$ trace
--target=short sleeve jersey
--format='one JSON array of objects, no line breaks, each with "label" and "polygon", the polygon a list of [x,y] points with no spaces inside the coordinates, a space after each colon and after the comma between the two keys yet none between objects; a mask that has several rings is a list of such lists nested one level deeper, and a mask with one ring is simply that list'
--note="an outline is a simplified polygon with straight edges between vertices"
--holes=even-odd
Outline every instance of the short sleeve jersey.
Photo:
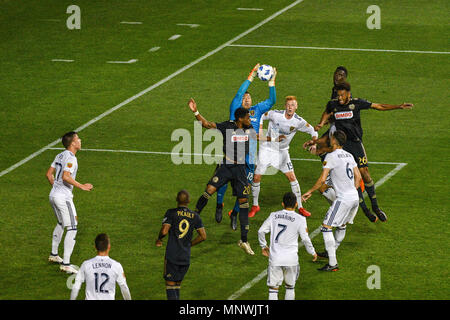
[{"label": "short sleeve jersey", "polygon": [[223,139],[223,143],[224,163],[245,164],[246,157],[249,152],[249,144],[251,139],[256,139],[256,135],[255,131],[252,126],[239,129],[235,122],[236,121],[226,121],[221,123],[216,123],[216,128],[222,133]]},{"label": "short sleeve jersey", "polygon": [[190,263],[191,243],[194,230],[203,228],[203,224],[199,214],[186,207],[180,207],[176,208],[170,209],[164,215],[163,224],[170,224],[168,243],[166,249],[166,259],[171,262],[178,265],[189,265]]},{"label": "short sleeve jersey", "polygon": [[330,100],[327,105],[326,110],[327,113],[332,115],[331,119],[334,123],[336,127],[336,130],[341,130],[345,132],[348,140],[357,141],[362,141],[363,131],[361,126],[360,113],[361,110],[368,109],[371,107],[372,103],[363,99],[356,98],[352,98],[347,104],[341,105],[338,100]]},{"label": "short sleeve jersey", "polygon": [[122,266],[120,263],[106,256],[97,256],[89,260],[84,261],[79,270],[76,276],[76,281],[82,282],[86,282],[86,293],[85,300],[115,300],[115,294],[116,282],[120,285],[126,284],[126,280]]},{"label": "short sleeve jersey", "polygon": [[343,200],[358,200],[359,196],[354,184],[354,169],[357,165],[352,154],[342,149],[337,149],[332,152],[327,154],[323,163],[323,168],[327,168],[331,170],[329,174],[333,183],[333,187],[336,193],[336,198]]},{"label": "short sleeve jersey", "polygon": [[55,168],[55,178],[53,186],[49,196],[56,196],[73,197],[72,190],[73,192],[73,186],[63,181],[63,172],[65,171],[69,172],[72,178],[76,180],[76,176],[78,167],[77,159],[73,153],[67,150],[65,150],[56,156],[54,160],[51,165],[51,167]]}]

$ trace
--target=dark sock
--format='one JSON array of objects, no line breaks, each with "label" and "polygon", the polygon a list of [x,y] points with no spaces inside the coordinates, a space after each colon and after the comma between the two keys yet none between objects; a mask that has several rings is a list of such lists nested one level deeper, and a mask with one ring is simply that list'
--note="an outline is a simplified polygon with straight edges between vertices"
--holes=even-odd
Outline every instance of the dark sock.
[{"label": "dark sock", "polygon": [[242,242],[246,242],[248,241],[247,236],[249,229],[248,207],[248,203],[246,203],[240,205],[239,219],[240,223],[241,237]]},{"label": "dark sock", "polygon": [[368,195],[370,199],[371,203],[373,209],[378,208],[378,205],[375,190],[375,185],[373,181],[373,180],[369,183],[365,184],[365,188]]},{"label": "dark sock", "polygon": [[211,196],[206,192],[204,192],[200,198],[198,200],[196,206],[196,212],[200,214],[201,212],[208,202],[208,201]]},{"label": "dark sock", "polygon": [[174,286],[166,286],[166,291],[167,299],[170,300],[179,300],[179,294],[177,294],[177,290],[179,291],[179,289],[177,289],[176,290]]},{"label": "dark sock", "polygon": [[356,190],[358,191],[359,199],[359,205],[361,209],[365,212],[368,210],[369,210],[365,203],[363,193],[361,187],[360,187]]}]

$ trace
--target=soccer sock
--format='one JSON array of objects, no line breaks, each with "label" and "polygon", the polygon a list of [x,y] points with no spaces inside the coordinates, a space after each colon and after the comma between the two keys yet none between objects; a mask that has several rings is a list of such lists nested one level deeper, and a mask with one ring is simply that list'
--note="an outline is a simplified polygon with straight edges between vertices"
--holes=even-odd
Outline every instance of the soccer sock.
[{"label": "soccer sock", "polygon": [[277,290],[270,288],[269,289],[269,300],[278,300],[278,290]]},{"label": "soccer sock", "polygon": [[337,250],[339,246],[345,237],[346,231],[346,227],[339,227],[334,231],[335,245],[336,250]]},{"label": "soccer sock", "polygon": [[209,194],[205,191],[200,197],[197,202],[196,207],[196,212],[200,214],[201,212],[208,202],[208,201],[211,196],[210,194]]},{"label": "soccer sock", "polygon": [[258,202],[259,198],[260,188],[260,182],[256,183],[252,183],[252,187],[253,205],[255,206],[259,206]]},{"label": "soccer sock", "polygon": [[248,201],[244,203],[240,204],[240,210],[239,217],[241,234],[241,238],[242,242],[246,242],[248,241],[247,236],[249,229],[249,223],[248,212],[249,206]]},{"label": "soccer sock", "polygon": [[325,248],[328,254],[329,260],[329,266],[333,266],[337,265],[336,252],[336,245],[332,230],[324,227],[322,227],[321,230],[323,235],[325,246]]},{"label": "soccer sock", "polygon": [[296,195],[297,199],[298,208],[302,208],[301,193],[301,191],[300,186],[297,180],[290,182],[292,192]]},{"label": "soccer sock", "polygon": [[360,187],[356,190],[358,191],[359,199],[359,205],[361,209],[365,212],[365,211],[369,210],[365,203],[363,193],[361,187]]},{"label": "soccer sock", "polygon": [[74,248],[76,242],[75,238],[77,233],[77,229],[71,229],[67,230],[64,242],[64,251],[63,264],[70,264],[70,258]]},{"label": "soccer sock", "polygon": [[222,205],[224,201],[224,197],[227,189],[228,188],[228,184],[225,184],[217,190],[217,206]]},{"label": "soccer sock", "polygon": [[369,197],[371,202],[372,208],[377,208],[378,206],[375,190],[375,185],[373,180],[372,179],[369,183],[365,183],[365,189]]},{"label": "soccer sock", "polygon": [[327,188],[322,194],[327,200],[331,205],[336,199],[336,194],[334,189],[332,188]]},{"label": "soccer sock", "polygon": [[58,255],[58,251],[59,245],[61,241],[64,230],[64,229],[61,224],[57,224],[53,232],[52,241],[52,249],[51,254],[55,256]]},{"label": "soccer sock", "polygon": [[286,286],[285,287],[286,291],[285,292],[285,300],[295,300],[295,289],[294,287]]},{"label": "soccer sock", "polygon": [[233,209],[233,213],[239,213],[240,211],[240,205],[238,200],[236,200],[235,205]]},{"label": "soccer sock", "polygon": [[179,300],[179,286],[170,286],[166,285],[166,291],[167,299],[170,300]]}]

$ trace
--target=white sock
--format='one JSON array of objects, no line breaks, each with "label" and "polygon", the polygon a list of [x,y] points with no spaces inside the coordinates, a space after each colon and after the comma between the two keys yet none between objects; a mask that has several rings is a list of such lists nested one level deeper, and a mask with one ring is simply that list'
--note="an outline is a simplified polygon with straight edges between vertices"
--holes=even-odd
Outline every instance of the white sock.
[{"label": "white sock", "polygon": [[260,182],[256,183],[252,183],[252,188],[253,204],[254,206],[258,206],[259,205],[258,202],[260,190]]},{"label": "white sock", "polygon": [[64,251],[63,264],[70,264],[70,258],[74,248],[76,242],[75,238],[77,233],[77,229],[71,229],[67,231],[64,242]]},{"label": "white sock", "polygon": [[59,224],[57,224],[53,232],[52,239],[52,252],[51,250],[52,255],[58,255],[58,251],[59,245],[61,241],[64,230],[64,228]]},{"label": "white sock", "polygon": [[327,188],[322,194],[328,201],[330,204],[334,202],[336,199],[336,194],[334,189],[332,188]]},{"label": "white sock", "polygon": [[334,237],[331,229],[328,230],[330,231],[323,231],[322,229],[323,239],[324,237],[325,248],[328,254],[329,260],[329,266],[333,266],[337,265],[336,252],[336,245]]},{"label": "white sock", "polygon": [[285,299],[286,300],[295,300],[295,288],[287,287],[286,286]]},{"label": "white sock", "polygon": [[290,182],[292,192],[296,195],[297,198],[298,208],[302,208],[301,193],[301,191],[300,186],[297,180]]},{"label": "white sock", "polygon": [[346,231],[346,227],[338,227],[334,232],[335,244],[336,250],[337,250],[339,246],[345,237]]},{"label": "white sock", "polygon": [[269,300],[278,300],[278,290],[273,289],[269,288]]}]

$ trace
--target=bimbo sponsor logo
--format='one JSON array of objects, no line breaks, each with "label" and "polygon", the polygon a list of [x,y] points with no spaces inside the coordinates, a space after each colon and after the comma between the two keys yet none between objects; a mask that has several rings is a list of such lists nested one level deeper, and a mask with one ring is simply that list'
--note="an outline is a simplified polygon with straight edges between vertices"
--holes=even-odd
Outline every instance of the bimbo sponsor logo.
[{"label": "bimbo sponsor logo", "polygon": [[335,113],[335,118],[338,119],[351,119],[353,116],[353,112],[351,111],[343,111],[345,112],[341,112]]}]

